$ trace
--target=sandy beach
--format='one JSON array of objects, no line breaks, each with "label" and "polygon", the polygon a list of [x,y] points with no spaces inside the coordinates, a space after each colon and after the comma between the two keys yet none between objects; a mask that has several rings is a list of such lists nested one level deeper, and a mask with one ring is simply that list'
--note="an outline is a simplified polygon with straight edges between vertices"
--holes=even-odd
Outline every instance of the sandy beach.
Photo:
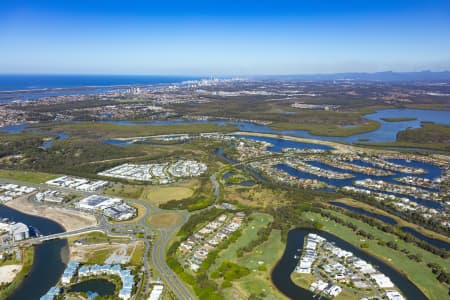
[{"label": "sandy beach", "polygon": [[43,217],[50,219],[59,223],[64,227],[66,231],[70,231],[83,228],[98,224],[95,216],[82,212],[71,210],[64,208],[60,207],[50,206],[43,204],[39,206],[35,206],[34,202],[28,200],[28,197],[20,197],[6,203],[7,206],[14,209],[27,214]]}]

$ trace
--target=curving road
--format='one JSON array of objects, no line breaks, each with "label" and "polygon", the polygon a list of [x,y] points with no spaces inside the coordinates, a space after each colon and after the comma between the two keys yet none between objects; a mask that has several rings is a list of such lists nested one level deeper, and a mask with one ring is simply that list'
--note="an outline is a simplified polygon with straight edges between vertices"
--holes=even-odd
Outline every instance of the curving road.
[{"label": "curving road", "polygon": [[[166,263],[166,251],[170,240],[182,225],[186,223],[192,213],[184,210],[167,210],[161,209],[150,203],[134,199],[121,198],[127,202],[143,206],[146,210],[145,215],[135,222],[119,223],[110,223],[101,215],[96,214],[99,224],[67,232],[25,240],[28,242],[42,242],[47,240],[65,237],[93,231],[102,231],[111,236],[128,237],[134,240],[139,240],[143,241],[145,247],[143,257],[143,263],[146,274],[146,282],[144,282],[144,294],[147,295],[149,291],[149,287],[152,281],[152,274],[149,262],[149,255],[151,249],[151,262],[160,275],[163,282],[174,292],[178,299],[185,300],[190,300],[195,298],[183,282],[172,270]],[[182,216],[182,221],[168,228],[155,227],[145,222],[150,216],[168,212],[173,213],[177,213]],[[0,179],[0,183],[12,183],[34,187],[40,190],[51,189],[80,194],[86,196],[99,193],[91,192],[82,192],[73,189],[49,186],[45,184],[35,184],[16,180]],[[220,199],[220,185],[217,180],[215,173],[209,177],[213,185],[215,198],[212,206]],[[153,247],[152,248],[147,236],[154,236]],[[138,234],[144,234],[144,237],[137,238]],[[200,213],[205,209],[195,212]],[[156,236],[152,233],[158,232]],[[210,207],[204,208],[209,210]]]}]

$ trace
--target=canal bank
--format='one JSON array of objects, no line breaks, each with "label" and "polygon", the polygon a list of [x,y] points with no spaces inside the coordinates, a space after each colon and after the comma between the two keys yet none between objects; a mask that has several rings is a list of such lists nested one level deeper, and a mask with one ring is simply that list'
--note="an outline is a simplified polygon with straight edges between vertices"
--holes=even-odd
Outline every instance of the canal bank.
[{"label": "canal bank", "polygon": [[[390,217],[372,212],[371,212],[359,207],[353,206],[341,202],[333,201],[328,203],[330,204],[359,214],[374,218],[380,221],[389,225],[398,225],[397,221]],[[445,241],[427,236],[419,232],[413,228],[405,226],[400,227],[400,231],[401,230],[412,235],[418,239],[423,241],[435,247],[441,248],[443,249],[450,250],[450,243]]]},{"label": "canal bank", "polygon": [[[10,300],[21,300],[25,299],[30,300],[38,299],[48,291],[51,287],[57,283],[60,277],[63,272],[69,257],[69,250],[67,240],[51,240],[35,246],[34,257],[34,261],[30,271],[24,279],[7,299]],[[46,235],[64,232],[64,228],[58,223],[48,219],[36,216],[25,214],[3,205],[0,205],[0,218],[7,218],[16,222],[21,222],[38,230],[41,234]]]},{"label": "canal bank", "polygon": [[307,234],[312,233],[318,234],[342,249],[352,252],[356,256],[365,260],[376,267],[380,271],[391,279],[394,284],[398,287],[406,298],[412,300],[424,300],[428,298],[410,281],[400,273],[387,264],[376,258],[364,252],[336,236],[324,231],[310,229],[298,228],[289,231],[285,249],[282,257],[273,270],[271,275],[273,284],[285,295],[290,299],[299,300],[310,300],[315,299],[312,292],[298,286],[292,281],[291,276],[299,260],[294,257],[299,254],[298,249],[303,249],[305,238]]}]

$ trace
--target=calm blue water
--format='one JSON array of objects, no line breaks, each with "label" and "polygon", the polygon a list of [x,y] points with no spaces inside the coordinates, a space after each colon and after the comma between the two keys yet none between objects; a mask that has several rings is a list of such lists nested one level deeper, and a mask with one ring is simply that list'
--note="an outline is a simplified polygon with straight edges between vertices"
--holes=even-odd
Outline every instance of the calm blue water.
[{"label": "calm blue water", "polygon": [[[85,94],[95,94],[108,92],[120,86],[177,83],[187,80],[201,79],[199,77],[187,76],[165,76],[109,75],[6,75],[4,74],[0,76],[0,102],[7,102],[17,100],[31,100],[51,96],[55,96]],[[64,91],[60,89],[72,89],[74,88],[81,88],[78,90]],[[16,91],[13,93],[9,92]]]},{"label": "calm blue water", "polygon": [[[8,299],[11,300],[25,300],[23,299],[37,300],[48,291],[51,287],[57,283],[66,266],[65,261],[68,254],[68,245],[67,240],[60,240],[58,239],[45,242],[35,246],[34,262],[30,272],[28,275]],[[0,218],[8,218],[13,221],[22,222],[37,229],[44,235],[59,233],[64,232],[64,228],[60,224],[48,219],[22,213],[3,205],[0,205]]]},{"label": "calm blue water", "polygon": [[[276,133],[308,138],[316,138],[333,141],[352,143],[358,142],[362,139],[367,139],[368,142],[390,142],[395,141],[398,132],[410,128],[418,128],[421,126],[421,122],[432,122],[440,124],[450,125],[450,110],[443,111],[411,109],[384,109],[372,114],[365,115],[364,117],[371,120],[376,120],[381,124],[380,128],[374,131],[345,137],[329,137],[312,135],[306,131],[282,131]],[[386,122],[380,119],[383,118],[391,118],[394,117],[414,117],[418,120],[402,122]]]},{"label": "calm blue water", "polygon": [[92,279],[84,281],[83,281],[79,283],[75,284],[69,288],[68,292],[71,293],[82,292],[86,293],[90,292],[94,292],[101,296],[110,296],[114,295],[115,287],[115,285],[110,281],[106,279]]},{"label": "calm blue water", "polygon": [[[242,131],[274,134],[287,135],[306,138],[351,143],[357,142],[361,139],[368,139],[369,142],[392,142],[396,140],[397,133],[408,128],[420,128],[420,121],[432,121],[439,124],[450,125],[450,111],[421,110],[409,109],[389,109],[385,110],[381,110],[373,114],[367,115],[365,117],[381,122],[381,127],[374,131],[362,134],[353,135],[348,137],[333,137],[312,135],[306,131],[301,130],[293,131],[280,131],[274,130],[264,125],[259,125],[246,122],[214,121],[197,121],[175,120],[153,121],[144,122],[122,121],[98,121],[130,126],[137,125],[147,125],[152,126],[163,125],[186,124],[216,124],[222,126],[232,124]],[[381,120],[381,118],[390,117],[394,116],[401,117],[418,117],[417,121],[397,122],[386,122]],[[0,131],[6,131],[12,133],[17,133],[22,131],[27,126],[21,125],[0,128]],[[419,149],[421,145],[417,145]]]},{"label": "calm blue water", "polygon": [[[233,124],[241,131],[276,134],[287,135],[306,138],[325,140],[350,143],[360,142],[360,139],[366,139],[370,142],[390,142],[395,141],[398,132],[410,128],[419,128],[422,121],[431,121],[439,124],[450,125],[450,110],[444,111],[410,109],[387,109],[380,110],[373,114],[365,115],[365,118],[378,121],[381,125],[379,129],[371,132],[344,137],[334,137],[313,135],[304,130],[284,131],[280,131],[274,130],[267,126],[244,122],[205,121],[186,121],[180,120],[141,122],[119,121],[104,121],[124,125],[140,125],[144,124],[153,125],[165,125],[195,123],[212,123],[220,125]],[[380,119],[390,117],[414,117],[418,119],[414,121],[398,122],[386,122]]]},{"label": "calm blue water", "polygon": [[401,291],[405,295],[407,299],[414,300],[424,300],[428,298],[410,281],[400,273],[385,263],[335,236],[326,232],[320,231],[299,228],[289,231],[285,250],[283,255],[273,270],[271,276],[272,281],[279,290],[290,299],[299,300],[311,300],[321,298],[316,296],[311,292],[296,285],[291,278],[291,274],[294,270],[299,260],[293,257],[300,254],[297,249],[303,249],[305,236],[312,232],[320,235],[340,248],[351,252],[358,257],[365,260],[378,268],[384,274],[389,277],[392,281]]},{"label": "calm blue water", "polygon": [[43,143],[43,146],[48,149],[52,146],[55,141],[56,140],[64,140],[70,137],[69,136],[67,133],[62,132],[58,132],[57,135],[56,139],[53,139],[47,141]]},{"label": "calm blue water", "polygon": [[[277,169],[284,171],[293,176],[304,179],[314,179],[322,181],[329,185],[337,187],[352,186],[354,181],[369,178],[376,180],[383,180],[390,183],[399,184],[394,178],[402,177],[408,174],[393,172],[393,175],[387,176],[371,176],[360,173],[345,170],[338,168],[316,161],[307,161],[308,164],[327,170],[329,170],[341,173],[351,173],[355,178],[343,179],[329,179],[331,178],[317,176],[309,173],[299,171],[293,168],[283,164],[276,165]],[[419,175],[422,177],[432,179],[441,176],[441,169],[437,166],[416,161],[407,162],[404,160],[396,159],[391,161],[400,164],[425,169],[427,173]],[[400,194],[385,192],[387,194],[391,194],[400,197],[406,197],[415,202],[431,208],[442,209],[442,205],[438,203]],[[365,162],[356,160],[350,163],[365,166],[372,166]],[[426,190],[433,191],[432,189],[423,188]]]}]

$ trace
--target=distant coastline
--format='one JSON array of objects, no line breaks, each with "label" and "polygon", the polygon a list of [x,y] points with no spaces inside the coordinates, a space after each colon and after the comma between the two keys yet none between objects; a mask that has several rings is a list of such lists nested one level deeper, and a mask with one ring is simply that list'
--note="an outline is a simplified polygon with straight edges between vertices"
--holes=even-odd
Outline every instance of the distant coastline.
[{"label": "distant coastline", "polygon": [[134,85],[142,85],[159,84],[178,83],[183,81],[200,79],[200,77],[190,76],[183,76],[131,75],[38,75],[0,74],[0,92],[5,93],[15,93],[39,91],[40,92],[47,92],[51,90],[80,89],[86,88],[89,89],[115,87]]}]

